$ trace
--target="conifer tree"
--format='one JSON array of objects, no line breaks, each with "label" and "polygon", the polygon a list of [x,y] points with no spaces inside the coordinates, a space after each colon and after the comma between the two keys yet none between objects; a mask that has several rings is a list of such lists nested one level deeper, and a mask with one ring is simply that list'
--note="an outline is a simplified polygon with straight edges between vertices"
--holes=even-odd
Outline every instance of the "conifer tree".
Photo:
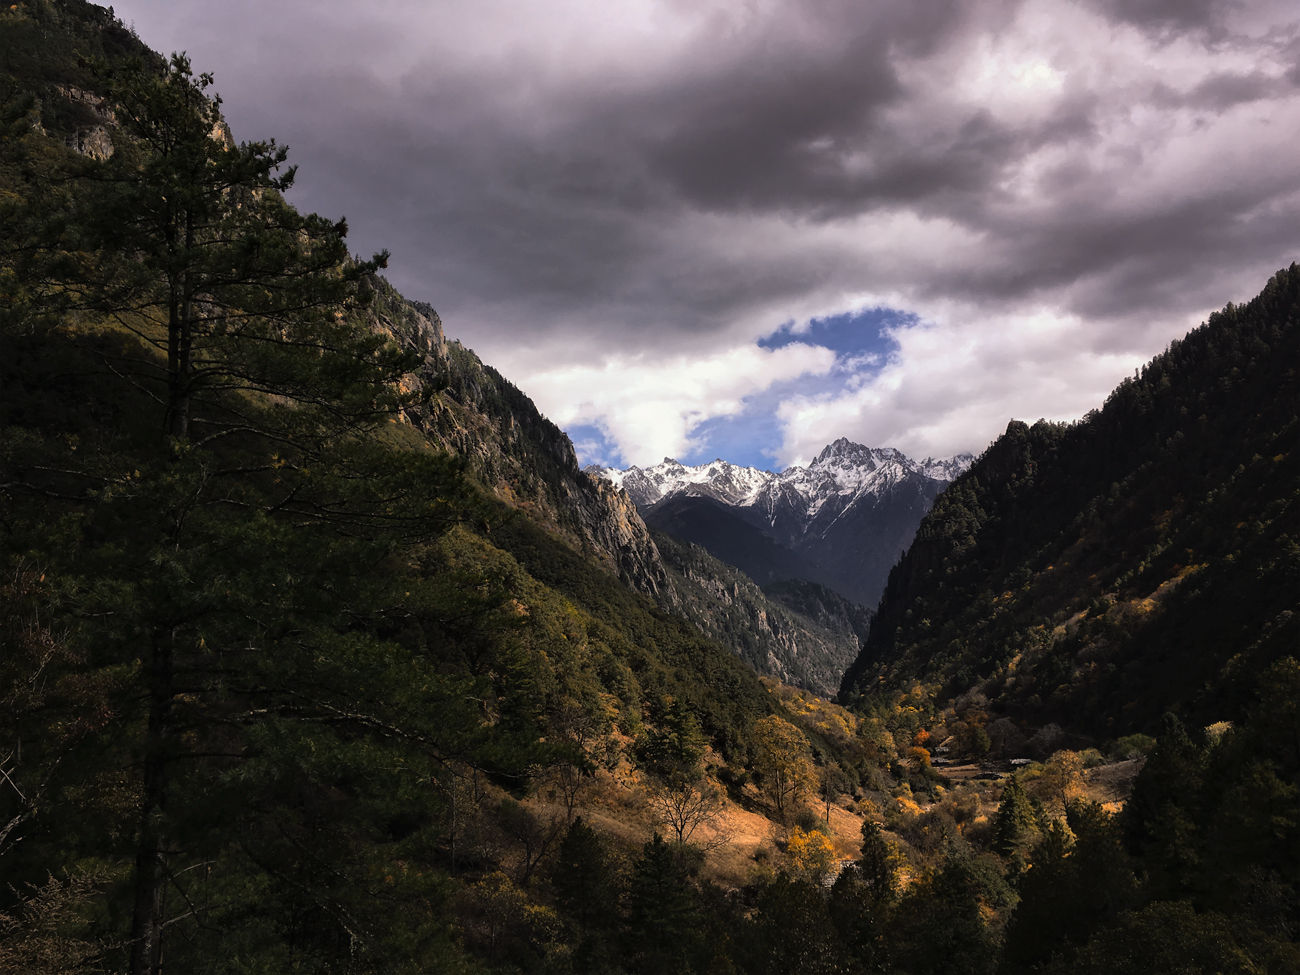
[{"label": "conifer tree", "polygon": [[657,727],[649,732],[643,750],[645,767],[648,771],[667,782],[697,780],[701,773],[701,762],[707,743],[696,717],[679,697],[665,700],[657,722]]},{"label": "conifer tree", "polygon": [[1013,774],[1007,781],[994,821],[991,849],[1004,856],[1011,856],[1034,829],[1036,821],[1033,806],[1017,775]]},{"label": "conifer tree", "polygon": [[1201,819],[1201,793],[1207,761],[1206,749],[1191,739],[1181,721],[1173,713],[1165,713],[1156,746],[1137,778],[1121,818],[1121,825],[1127,850],[1140,860],[1148,884],[1167,895],[1183,894],[1194,883],[1201,859],[1201,838],[1197,821]]},{"label": "conifer tree", "polygon": [[605,846],[598,834],[578,816],[573,822],[560,848],[558,862],[552,880],[560,907],[571,921],[578,934],[575,961],[580,970],[595,970],[611,962],[613,929],[617,918],[617,888]]},{"label": "conifer tree", "polygon": [[898,922],[893,949],[901,970],[919,973],[984,973],[992,971],[996,962],[996,937],[985,921],[986,908],[1000,910],[1013,906],[1015,898],[999,873],[987,864],[961,851],[950,850],[940,870],[923,882],[912,886],[900,901],[894,915]]},{"label": "conifer tree", "polygon": [[863,971],[881,971],[887,968],[891,912],[897,896],[897,855],[883,835],[879,825],[866,819],[862,827],[861,859],[841,872],[831,892],[830,911],[840,938],[857,969]]},{"label": "conifer tree", "polygon": [[[304,959],[336,953],[340,938],[364,953],[387,943],[383,931],[442,899],[436,872],[413,870],[365,896],[377,851],[403,843],[408,858],[428,859],[437,799],[429,784],[451,758],[481,754],[485,688],[439,671],[436,661],[390,638],[400,617],[407,632],[442,616],[439,591],[420,577],[436,569],[439,538],[476,505],[456,463],[427,451],[398,449],[384,434],[407,398],[396,385],[414,360],[356,317],[366,277],[382,261],[353,262],[343,244],[345,225],[299,215],[278,197],[292,175],[272,176],[285,157],[272,143],[232,146],[202,78],[178,55],[160,76],[135,63],[111,76],[124,129],[112,158],[68,164],[66,207],[33,205],[44,246],[23,248],[17,269],[61,283],[43,295],[43,328],[4,334],[5,351],[25,357],[22,382],[6,388],[9,422],[0,433],[6,572],[40,565],[45,605],[70,647],[60,678],[94,694],[69,701],[68,727],[93,730],[80,738],[52,732],[21,752],[32,774],[49,788],[40,823],[24,813],[22,829],[75,841],[102,831],[94,855],[129,859],[129,972],[158,973],[168,930],[170,964],[185,966],[185,951],[273,955],[288,946]],[[41,390],[39,371],[85,377],[67,403]],[[368,844],[341,844],[337,837],[368,835]],[[447,942],[447,931],[425,925],[427,936]],[[391,835],[374,836],[374,823],[393,823]]]},{"label": "conifer tree", "polygon": [[819,888],[803,880],[794,880],[782,873],[761,895],[754,917],[748,925],[742,944],[741,958],[746,970],[753,973],[780,972],[795,975],[830,975],[844,970],[844,950],[835,927],[832,923],[827,901]]},{"label": "conifer tree", "polygon": [[884,836],[879,824],[866,818],[861,827],[862,840],[860,857],[857,863],[857,871],[863,883],[875,898],[886,902],[895,895],[898,886],[897,871],[898,856]]},{"label": "conifer tree", "polygon": [[683,971],[690,948],[694,924],[695,902],[685,871],[678,862],[673,849],[656,833],[634,865],[627,905],[629,935],[642,972],[667,974]]},{"label": "conifer tree", "polygon": [[1058,820],[1051,823],[1032,852],[1032,867],[1020,879],[1019,892],[1021,900],[1008,927],[1002,966],[1003,971],[1035,970],[1046,965],[1055,956],[1065,960],[1086,944],[1092,935],[1136,904],[1138,891],[1131,863],[1122,846],[1120,833],[1114,818],[1097,803],[1075,800],[1066,807],[1069,830]]},{"label": "conifer tree", "polygon": [[[402,366],[403,356],[345,320],[365,277],[386,264],[386,252],[368,261],[351,260],[345,245],[346,223],[298,213],[280,195],[293,184],[295,167],[283,170],[288,151],[272,142],[234,143],[220,114],[220,98],[205,95],[212,76],[194,75],[187,57],[176,53],[161,77],[137,60],[106,71],[109,94],[121,121],[111,158],[80,160],[62,180],[69,188],[66,207],[46,226],[46,247],[33,251],[33,259],[52,261],[64,306],[100,312],[139,340],[141,351],[118,364],[164,403],[165,433],[180,440],[216,436],[248,421],[221,393],[226,390],[255,391],[353,415],[385,413],[392,405],[356,390],[340,390],[328,371],[305,368],[311,355],[323,357],[335,369],[345,365],[362,385]],[[209,408],[199,429],[191,430],[196,405],[223,406],[216,417]]]}]

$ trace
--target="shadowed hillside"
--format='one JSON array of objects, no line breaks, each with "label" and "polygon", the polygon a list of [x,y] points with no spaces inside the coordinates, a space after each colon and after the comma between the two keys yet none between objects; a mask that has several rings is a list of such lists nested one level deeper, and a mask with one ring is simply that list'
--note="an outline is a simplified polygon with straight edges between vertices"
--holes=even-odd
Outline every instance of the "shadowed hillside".
[{"label": "shadowed hillside", "polygon": [[1300,645],[1300,378],[1300,267],[1277,273],[1256,300],[1228,306],[1118,387],[1102,408],[1075,424],[1013,423],[972,468],[941,495],[907,554],[892,573],[867,645],[844,679],[843,692],[856,695],[918,677],[954,696],[975,687],[1000,709],[1039,724],[1055,721],[1105,736],[1156,728],[1160,712],[1174,707],[1204,723],[1237,715],[1252,676]]}]

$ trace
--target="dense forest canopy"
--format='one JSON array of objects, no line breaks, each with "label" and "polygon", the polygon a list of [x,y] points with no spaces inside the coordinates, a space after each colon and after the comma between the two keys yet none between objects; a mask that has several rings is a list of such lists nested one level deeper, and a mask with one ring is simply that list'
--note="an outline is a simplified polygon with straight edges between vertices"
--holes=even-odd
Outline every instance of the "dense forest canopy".
[{"label": "dense forest canopy", "polygon": [[953,696],[975,688],[1005,710],[1040,724],[1058,720],[1107,737],[1156,729],[1165,708],[1184,708],[1202,724],[1238,718],[1259,672],[1300,645],[1297,595],[1300,591],[1300,453],[1294,448],[1300,433],[1300,266],[1277,273],[1257,298],[1244,305],[1229,305],[1118,387],[1103,406],[1075,424],[1013,423],[984,456],[940,497],[891,579],[863,654],[845,676],[843,690],[852,693],[917,677],[939,683]]},{"label": "dense forest canopy", "polygon": [[[298,213],[282,197],[294,174],[277,145],[234,141],[206,77],[146,49],[110,12],[78,0],[26,0],[0,11],[0,861],[0,970],[36,972],[697,972],[1289,971],[1299,967],[1300,786],[1295,635],[1294,313],[1300,270],[1281,273],[1255,304],[1226,310],[1076,428],[1016,428],[942,499],[892,586],[852,681],[856,712],[756,677],[734,653],[625,585],[626,567],[578,537],[600,489],[562,508],[569,482],[528,399],[462,348],[417,333],[433,309],[407,302],[346,246],[346,223]],[[941,751],[973,760],[1004,748],[1012,711],[1063,716],[1080,701],[1120,716],[1105,750],[1049,749],[1005,779],[944,777]],[[1222,672],[1226,694],[1150,693],[1173,646],[1185,649],[1188,688]],[[723,818],[771,831],[744,863],[722,870]],[[1115,608],[1171,581],[1162,630],[1143,629]],[[1082,676],[1049,662],[1105,637],[1118,650]],[[1077,593],[1058,599],[1050,544],[1067,537]],[[1101,794],[1097,773],[1137,775],[1127,805]],[[785,604],[832,615],[817,593],[783,591]],[[1002,656],[1020,652],[1035,683],[1013,684]],[[1140,561],[1103,559],[1118,538]],[[519,424],[534,439],[485,441]],[[497,489],[504,467],[522,473],[511,492]],[[1184,717],[1145,713],[1185,703]]]}]

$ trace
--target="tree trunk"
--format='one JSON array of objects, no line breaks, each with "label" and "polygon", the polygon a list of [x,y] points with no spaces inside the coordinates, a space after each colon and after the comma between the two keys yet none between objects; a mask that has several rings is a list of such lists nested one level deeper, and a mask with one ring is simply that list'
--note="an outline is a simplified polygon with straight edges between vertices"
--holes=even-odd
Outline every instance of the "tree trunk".
[{"label": "tree trunk", "polygon": [[[193,291],[191,273],[186,270],[180,273],[179,281],[174,276],[169,280],[168,393],[168,434],[177,440],[189,438],[193,342]],[[184,253],[187,260],[192,252],[195,237],[192,211],[186,211]]]},{"label": "tree trunk", "polygon": [[162,941],[167,874],[163,827],[166,798],[166,750],[171,714],[173,675],[173,647],[170,639],[160,641],[155,634],[151,642],[149,664],[149,710],[142,790],[142,806],[137,849],[130,975],[158,975],[161,969]]}]

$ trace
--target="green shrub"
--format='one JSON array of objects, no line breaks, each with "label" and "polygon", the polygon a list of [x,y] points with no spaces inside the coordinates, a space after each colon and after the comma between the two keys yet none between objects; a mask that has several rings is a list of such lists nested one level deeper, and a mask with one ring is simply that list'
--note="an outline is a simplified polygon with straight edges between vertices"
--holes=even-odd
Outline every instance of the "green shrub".
[{"label": "green shrub", "polygon": [[1106,764],[1107,760],[1105,755],[1097,749],[1089,748],[1079,754],[1085,769],[1095,768]]},{"label": "green shrub", "polygon": [[1120,738],[1113,742],[1107,750],[1112,757],[1122,760],[1133,759],[1146,756],[1155,748],[1156,740],[1148,735],[1137,733]]}]

